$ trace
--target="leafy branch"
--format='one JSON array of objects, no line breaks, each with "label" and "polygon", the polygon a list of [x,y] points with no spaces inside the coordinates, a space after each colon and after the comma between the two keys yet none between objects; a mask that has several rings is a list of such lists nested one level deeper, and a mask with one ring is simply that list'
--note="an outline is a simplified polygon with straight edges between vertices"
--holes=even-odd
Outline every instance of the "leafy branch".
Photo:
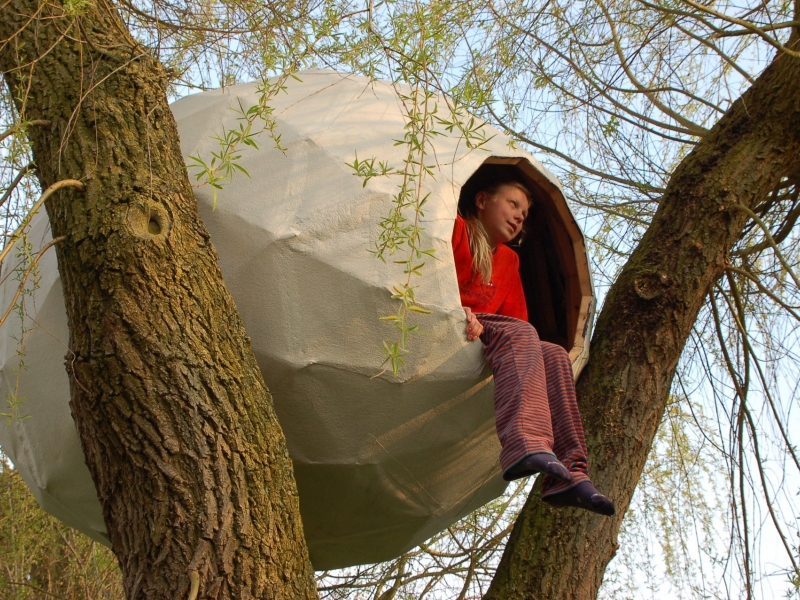
[{"label": "leafy branch", "polygon": [[[238,106],[230,109],[237,113],[238,127],[230,129],[223,128],[222,134],[215,134],[214,138],[218,143],[218,150],[212,151],[210,160],[203,159],[199,153],[189,156],[188,169],[197,169],[196,180],[204,180],[201,185],[211,185],[213,195],[213,209],[217,209],[218,191],[231,182],[236,170],[250,177],[246,169],[237,162],[241,159],[243,146],[248,146],[257,150],[259,147],[255,137],[266,131],[278,150],[285,153],[286,149],[281,142],[281,134],[276,132],[277,122],[273,115],[274,109],[269,103],[280,91],[285,91],[287,77],[299,80],[294,74],[286,73],[273,82],[262,80],[258,87],[258,102],[246,109],[237,97]],[[258,119],[263,123],[260,128],[255,127]]]},{"label": "leafy branch", "polygon": [[402,178],[398,191],[393,197],[389,213],[380,223],[381,232],[372,255],[385,262],[401,250],[405,251],[403,257],[391,261],[403,268],[404,280],[393,287],[392,299],[398,302],[397,313],[380,317],[380,321],[391,322],[399,334],[395,340],[383,340],[385,358],[396,378],[405,361],[409,334],[419,331],[418,326],[409,324],[409,313],[430,314],[429,310],[422,308],[417,301],[412,278],[421,276],[426,257],[432,258],[435,250],[423,248],[421,219],[425,216],[423,209],[430,195],[423,193],[423,181],[426,176],[434,177],[435,164],[426,164],[431,137],[440,134],[434,130],[434,116],[438,110],[433,93],[424,89],[418,84],[408,93],[397,93],[405,109],[406,124],[403,140],[395,140],[395,146],[406,146],[406,153],[402,168],[393,168],[375,158],[359,160],[356,154],[353,164],[347,164],[363,181],[364,187],[372,177],[393,176]]},{"label": "leafy branch", "polygon": [[[388,258],[403,269],[404,279],[393,287],[392,300],[397,301],[397,311],[393,314],[380,317],[380,321],[390,322],[398,333],[395,340],[383,340],[386,369],[390,368],[396,378],[408,352],[408,335],[419,330],[419,326],[409,322],[410,313],[431,314],[429,310],[421,307],[415,295],[414,277],[421,277],[427,259],[435,258],[433,249],[424,247],[422,236],[424,229],[421,222],[430,193],[424,193],[424,182],[427,177],[434,178],[438,165],[431,160],[432,138],[457,131],[470,150],[482,147],[488,140],[476,118],[463,119],[463,114],[457,107],[449,105],[450,118],[440,117],[436,95],[422,79],[407,93],[403,93],[396,85],[396,94],[403,104],[406,122],[404,138],[395,141],[395,146],[405,146],[406,150],[402,168],[393,168],[386,162],[373,158],[360,160],[356,154],[353,164],[347,164],[363,182],[364,187],[374,177],[394,176],[402,178],[388,215],[379,222],[381,232],[371,254],[386,263]],[[403,257],[395,259],[399,252]]]}]

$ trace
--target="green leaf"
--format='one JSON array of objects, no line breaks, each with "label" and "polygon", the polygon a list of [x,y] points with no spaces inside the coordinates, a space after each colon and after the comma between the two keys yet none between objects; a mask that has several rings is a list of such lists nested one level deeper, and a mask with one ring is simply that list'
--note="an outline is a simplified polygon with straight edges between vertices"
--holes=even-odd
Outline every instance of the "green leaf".
[{"label": "green leaf", "polygon": [[422,308],[417,305],[412,305],[408,307],[410,311],[423,314],[431,314],[433,313],[429,310],[425,309]]},{"label": "green leaf", "polygon": [[240,165],[236,163],[232,163],[232,166],[249,177],[250,177],[250,175],[246,169]]}]

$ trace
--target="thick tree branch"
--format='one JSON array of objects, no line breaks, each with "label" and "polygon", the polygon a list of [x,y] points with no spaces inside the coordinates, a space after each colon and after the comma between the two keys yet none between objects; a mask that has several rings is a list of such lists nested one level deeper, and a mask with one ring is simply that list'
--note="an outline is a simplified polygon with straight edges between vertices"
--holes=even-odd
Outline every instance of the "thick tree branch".
[{"label": "thick tree branch", "polygon": [[71,408],[102,507],[107,530],[123,573],[128,598],[178,598],[191,593],[213,598],[314,598],[316,591],[300,522],[298,497],[285,442],[236,308],[222,281],[215,251],[201,222],[181,156],[177,131],[165,94],[167,82],[161,65],[128,34],[116,11],[101,0],[79,9],[31,0],[9,0],[0,8],[0,66],[22,119],[50,122],[50,129],[28,129],[42,189],[64,179],[79,180],[80,191],[65,188],[45,201],[54,237],[63,240],[56,248],[70,331]]},{"label": "thick tree branch", "polygon": [[538,501],[538,491],[535,487],[517,522],[487,598],[594,599],[607,563],[614,555],[619,527],[640,477],[669,394],[676,365],[708,290],[725,270],[729,253],[744,231],[751,215],[735,207],[752,207],[770,194],[783,178],[796,179],[800,163],[800,59],[782,52],[689,154],[673,174],[651,225],[609,292],[592,341],[592,356],[577,385],[593,465],[592,471],[597,487],[616,501],[620,510],[614,518],[603,518],[584,511],[568,510],[557,512]]}]

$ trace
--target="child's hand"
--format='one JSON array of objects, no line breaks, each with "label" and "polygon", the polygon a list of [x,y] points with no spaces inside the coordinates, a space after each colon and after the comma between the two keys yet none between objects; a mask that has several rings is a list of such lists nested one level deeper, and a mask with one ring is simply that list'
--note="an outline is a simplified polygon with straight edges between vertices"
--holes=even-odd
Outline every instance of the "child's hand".
[{"label": "child's hand", "polygon": [[475,316],[469,307],[463,307],[466,315],[467,321],[466,333],[469,341],[473,341],[479,338],[483,331],[483,327],[482,325]]}]

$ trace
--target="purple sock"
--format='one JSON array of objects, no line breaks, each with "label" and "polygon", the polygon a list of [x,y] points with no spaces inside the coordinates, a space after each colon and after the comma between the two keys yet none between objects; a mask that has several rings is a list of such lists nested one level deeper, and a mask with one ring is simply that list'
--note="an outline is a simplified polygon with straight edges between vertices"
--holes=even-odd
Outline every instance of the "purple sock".
[{"label": "purple sock", "polygon": [[598,491],[590,481],[583,481],[563,491],[542,497],[543,501],[555,507],[573,507],[582,508],[603,515],[610,516],[615,514],[615,507],[613,502]]},{"label": "purple sock", "polygon": [[517,463],[504,472],[503,477],[507,482],[538,473],[542,472],[564,481],[570,482],[573,480],[573,476],[569,471],[553,454],[546,452],[541,452],[528,455]]}]

